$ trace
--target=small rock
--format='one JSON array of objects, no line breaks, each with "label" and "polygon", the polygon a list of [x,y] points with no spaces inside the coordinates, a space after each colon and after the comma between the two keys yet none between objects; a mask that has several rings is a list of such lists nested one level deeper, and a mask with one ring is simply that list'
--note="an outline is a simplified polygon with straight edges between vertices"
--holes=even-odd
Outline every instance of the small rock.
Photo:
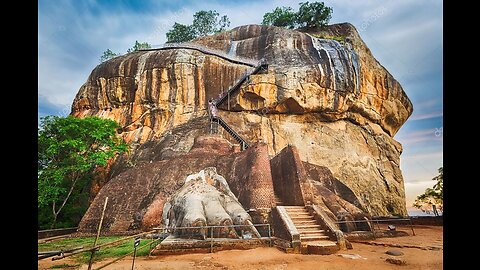
[{"label": "small rock", "polygon": [[344,258],[357,259],[366,259],[357,254],[338,254],[336,255]]},{"label": "small rock", "polygon": [[399,256],[404,255],[404,253],[398,250],[390,250],[386,251],[386,254],[394,256]]},{"label": "small rock", "polygon": [[401,258],[389,257],[385,260],[388,262],[392,264],[401,265],[406,265],[406,261],[403,259]]},{"label": "small rock", "polygon": [[346,248],[349,249],[353,249],[353,246],[351,242],[347,240],[346,242],[345,240]]}]

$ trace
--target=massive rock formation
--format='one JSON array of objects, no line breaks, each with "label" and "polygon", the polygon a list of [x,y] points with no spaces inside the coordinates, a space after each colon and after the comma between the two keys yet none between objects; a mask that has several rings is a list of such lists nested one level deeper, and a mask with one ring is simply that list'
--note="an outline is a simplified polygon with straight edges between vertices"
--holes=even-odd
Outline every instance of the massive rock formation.
[{"label": "massive rock formation", "polygon": [[[256,60],[265,59],[269,65],[268,71],[251,76],[229,100],[220,106],[219,115],[243,137],[249,142],[264,142],[266,155],[275,156],[287,145],[296,145],[301,160],[313,166],[323,166],[330,169],[333,177],[351,193],[360,209],[372,215],[406,214],[404,188],[400,165],[401,145],[392,138],[411,114],[413,107],[400,85],[386,69],[377,62],[352,25],[339,23],[320,30],[295,31],[274,27],[254,25],[241,26],[227,32],[194,40],[195,43],[233,55]],[[143,164],[142,172],[155,171],[166,166],[182,167],[194,144],[194,138],[208,132],[209,125],[206,116],[207,101],[218,96],[236,82],[251,67],[221,56],[190,49],[173,49],[133,52],[102,63],[93,70],[87,81],[80,89],[72,105],[72,115],[81,117],[93,115],[117,120],[123,128],[121,134],[133,147],[132,154],[117,161],[112,167],[110,177],[117,188],[109,192],[127,192],[133,187],[119,180],[128,177],[137,179],[138,168],[129,168],[128,164]],[[171,185],[178,185],[174,179],[183,179],[188,175],[213,164],[201,164],[167,177],[155,184],[164,189],[172,189]],[[225,164],[224,169],[216,169],[229,180],[228,175],[233,168]],[[140,204],[134,207],[125,205],[128,209],[149,206]],[[340,37],[344,42],[333,41],[332,36]],[[153,179],[138,180],[145,184]],[[82,224],[89,223],[87,214]],[[153,172],[141,177],[154,176]],[[138,187],[147,191],[149,186]],[[133,210],[125,215],[135,215]],[[165,204],[159,201],[158,206]]]},{"label": "massive rock formation", "polygon": [[[256,143],[246,150],[239,152],[239,148],[217,135],[195,137],[193,146],[188,153],[175,157],[150,162],[142,161],[111,179],[99,192],[79,224],[80,230],[94,232],[97,228],[105,197],[109,196],[108,209],[105,213],[102,230],[112,233],[124,232],[128,230],[145,229],[161,226],[176,227],[232,224],[243,225],[270,223],[270,209],[275,206],[275,193],[289,205],[303,205],[313,203],[319,206],[334,220],[351,220],[365,217],[364,211],[352,191],[333,176],[328,168],[301,162],[296,146],[288,146],[272,159],[268,155],[268,146],[264,143]],[[180,235],[195,236],[205,236],[205,231],[199,230],[180,231]],[[216,234],[225,236],[236,237],[234,230],[216,230]],[[257,236],[256,231],[248,227],[243,229]],[[356,229],[354,224],[350,224],[351,230]],[[258,230],[267,232],[265,227]],[[197,174],[201,169],[203,173]]]},{"label": "massive rock formation", "polygon": [[[246,151],[239,152],[238,147],[233,146],[226,140],[217,136],[197,136],[189,152],[180,156],[154,161],[139,161],[132,167],[125,170],[112,179],[101,189],[84,216],[79,226],[82,231],[94,231],[99,221],[105,197],[109,197],[109,210],[105,213],[103,229],[107,231],[118,232],[160,226],[165,204],[173,198],[185,184],[186,177],[209,167],[215,167],[217,172],[227,179],[229,188],[246,210],[255,210],[249,213],[255,223],[267,223],[269,209],[275,205],[275,200],[272,179],[269,167],[269,158],[266,144],[260,143],[250,148]],[[184,219],[176,218],[181,224]],[[214,221],[208,225],[216,225]],[[148,151],[155,152],[155,148]],[[205,126],[209,123],[205,121]]]}]

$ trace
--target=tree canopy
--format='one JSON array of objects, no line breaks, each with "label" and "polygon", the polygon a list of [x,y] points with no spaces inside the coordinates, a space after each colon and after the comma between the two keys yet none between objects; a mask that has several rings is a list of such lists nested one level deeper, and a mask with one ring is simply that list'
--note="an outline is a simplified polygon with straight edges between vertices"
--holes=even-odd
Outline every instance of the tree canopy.
[{"label": "tree canopy", "polygon": [[147,49],[151,48],[151,45],[149,43],[145,42],[141,43],[137,41],[135,41],[135,43],[133,47],[128,49],[127,48],[127,53],[133,52],[136,51],[143,49]]},{"label": "tree canopy", "polygon": [[431,208],[435,215],[438,215],[437,208],[443,212],[443,166],[438,169],[439,174],[431,179],[437,182],[431,188],[427,188],[424,193],[418,196],[415,201],[413,206],[420,209],[425,212],[429,213]]},{"label": "tree canopy", "polygon": [[187,41],[194,39],[196,36],[194,29],[190,26],[182,24],[176,23],[176,21],[171,30],[169,30],[166,34],[168,44],[169,43],[175,43]]},{"label": "tree canopy", "polygon": [[86,211],[85,194],[88,194],[88,188],[96,168],[105,166],[109,160],[118,154],[127,151],[127,146],[122,139],[116,136],[118,125],[115,121],[103,119],[96,117],[77,118],[70,116],[66,117],[49,116],[42,118],[38,133],[38,194],[39,228],[54,227],[58,220],[73,227],[72,220],[78,221],[83,213],[73,211],[76,216],[60,215],[63,211],[72,213],[72,208],[79,207]]},{"label": "tree canopy", "polygon": [[264,14],[262,24],[265,25],[271,25],[293,29],[297,27],[309,27],[309,28],[326,26],[331,18],[331,14],[333,13],[333,8],[325,6],[324,2],[316,2],[310,3],[307,1],[299,4],[300,6],[298,12],[294,12],[291,7],[279,7],[275,8],[272,12],[268,12]]},{"label": "tree canopy", "polygon": [[100,62],[102,63],[115,57],[120,55],[119,53],[115,53],[109,49],[107,49],[107,50],[103,52],[102,56],[100,58]]},{"label": "tree canopy", "polygon": [[193,21],[191,25],[186,25],[175,22],[171,30],[166,33],[167,41],[168,43],[177,42],[182,42],[189,41],[195,38],[209,35],[221,32],[226,30],[230,25],[230,21],[226,15],[219,17],[220,15],[216,10],[212,10],[206,11],[202,10],[195,13],[193,17]]},{"label": "tree canopy", "polygon": [[309,3],[308,1],[300,3],[299,10],[297,14],[297,22],[301,28],[306,26],[310,28],[315,27],[321,27],[327,25],[331,17],[332,12],[333,14],[333,8],[325,6],[324,2],[317,2]]},{"label": "tree canopy", "polygon": [[[127,53],[129,53],[137,51],[143,49],[147,49],[151,48],[151,45],[149,43],[145,42],[138,42],[136,39],[135,43],[132,48],[127,49]],[[105,50],[100,58],[100,62],[102,63],[113,58],[121,55],[121,53],[115,53],[109,49]]]},{"label": "tree canopy", "polygon": [[296,18],[297,14],[293,10],[291,7],[278,7],[272,12],[268,12],[264,14],[262,24],[265,25],[271,25],[288,28],[291,29],[295,28],[296,24]]}]

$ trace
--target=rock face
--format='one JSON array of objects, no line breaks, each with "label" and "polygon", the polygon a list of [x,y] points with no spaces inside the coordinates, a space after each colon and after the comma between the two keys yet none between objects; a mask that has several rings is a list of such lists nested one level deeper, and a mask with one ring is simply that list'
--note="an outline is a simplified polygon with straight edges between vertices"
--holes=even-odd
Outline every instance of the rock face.
[{"label": "rock face", "polygon": [[[112,178],[100,191],[93,201],[79,225],[79,230],[85,232],[94,232],[97,228],[106,195],[109,200],[102,227],[104,232],[115,233],[138,229],[147,229],[161,225],[179,229],[176,233],[185,237],[205,237],[205,231],[200,229],[185,230],[178,227],[213,225],[249,225],[242,229],[254,236],[258,236],[259,231],[268,234],[265,227],[259,228],[257,232],[250,224],[271,223],[270,211],[275,205],[275,194],[289,205],[302,205],[313,203],[317,205],[333,220],[349,221],[362,218],[366,216],[353,192],[334,177],[328,168],[302,162],[295,146],[288,146],[272,159],[268,154],[268,146],[264,143],[256,143],[246,150],[239,153],[237,146],[218,136],[197,136],[189,152],[175,157],[150,162],[142,161]],[[217,229],[214,236],[229,237],[238,237],[238,231]],[[357,225],[363,223],[347,223],[346,231],[365,229]],[[155,152],[155,148],[149,147],[147,152]]]},{"label": "rock face", "polygon": [[[161,225],[163,215],[167,219],[170,208],[164,206],[170,204],[173,208],[175,215],[170,214],[170,222],[175,222],[175,226],[186,225],[196,225],[195,220],[181,218],[181,207],[186,208],[185,204],[175,203],[178,193],[184,189],[185,193],[189,199],[193,194],[185,184],[187,176],[192,175],[208,167],[215,167],[217,172],[228,180],[228,187],[242,206],[246,209],[255,209],[255,212],[249,214],[255,223],[268,223],[268,217],[264,216],[275,203],[273,185],[269,167],[265,170],[262,169],[269,160],[266,144],[258,144],[241,153],[226,140],[216,136],[200,136],[195,139],[194,145],[188,153],[164,160],[146,161],[140,161],[133,167],[125,170],[110,180],[100,191],[93,201],[79,225],[80,230],[94,232],[97,228],[105,197],[109,197],[108,209],[105,213],[103,225],[103,231],[122,232],[130,230],[150,228]],[[212,220],[209,225],[216,224]],[[227,189],[221,192],[229,193]],[[150,147],[149,151],[156,151]]]},{"label": "rock face", "polygon": [[[227,32],[194,40],[195,43],[233,55],[256,60],[265,59],[269,65],[268,71],[251,76],[229,100],[221,105],[218,114],[244,138],[250,143],[263,142],[265,147],[264,155],[276,156],[287,144],[296,146],[301,160],[313,166],[324,166],[331,170],[333,178],[350,191],[349,196],[354,197],[358,208],[372,215],[406,214],[403,178],[400,169],[401,145],[392,138],[412,113],[413,107],[400,85],[373,57],[351,24],[338,24],[319,30],[294,31],[280,28],[255,25],[241,26]],[[131,156],[117,160],[111,169],[110,182],[129,176],[134,178],[139,166],[145,171],[151,171],[152,178],[156,175],[153,171],[170,166],[181,167],[185,160],[181,157],[195,152],[194,138],[209,131],[206,109],[208,100],[217,97],[252,67],[219,56],[190,49],[173,49],[135,52],[102,63],[93,70],[87,81],[80,89],[72,105],[72,115],[81,117],[93,115],[116,120],[123,128],[121,135],[134,146]],[[229,181],[230,171],[238,168],[223,160],[224,167],[215,166],[214,162],[198,161],[202,165],[176,175],[177,179],[181,179],[208,166],[213,166]],[[169,189],[178,184],[173,179],[146,179],[141,181],[154,181],[158,188]],[[239,200],[252,195],[241,193],[242,184],[230,185]],[[157,216],[160,209],[152,205],[145,215]],[[238,164],[248,166],[248,153],[241,153],[237,159],[246,159]],[[319,38],[339,35],[345,42]],[[126,182],[118,183],[118,190],[132,188]],[[264,170],[251,172],[261,178]],[[126,165],[133,163],[140,164],[132,169]],[[106,192],[102,189],[97,197]],[[142,189],[150,189],[143,185]]]}]

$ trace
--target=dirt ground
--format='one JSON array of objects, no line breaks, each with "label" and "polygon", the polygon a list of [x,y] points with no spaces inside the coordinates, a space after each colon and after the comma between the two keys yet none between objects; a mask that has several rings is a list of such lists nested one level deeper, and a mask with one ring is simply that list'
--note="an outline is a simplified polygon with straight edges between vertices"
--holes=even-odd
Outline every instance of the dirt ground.
[{"label": "dirt ground", "polygon": [[[392,238],[379,238],[372,242],[378,243],[408,245],[417,246],[418,248],[410,247],[406,248],[372,245],[353,242],[353,249],[341,251],[332,255],[313,255],[287,254],[275,248],[266,247],[247,250],[236,250],[222,251],[214,253],[175,255],[136,258],[135,269],[155,270],[200,269],[237,270],[244,269],[271,270],[310,269],[327,270],[348,269],[357,270],[410,269],[443,269],[443,226],[420,226],[415,228],[416,236],[412,236]],[[405,255],[396,257],[404,259],[407,265],[399,266],[386,262],[386,258],[393,257],[384,253],[392,249],[401,251]],[[49,269],[52,265],[65,264],[77,264],[73,261],[68,258],[58,261],[42,260],[38,262],[38,269]],[[132,259],[126,258],[103,269],[131,269]],[[94,264],[94,269],[104,264],[111,259]],[[342,257],[341,254],[353,254],[355,258]],[[79,268],[65,268],[68,269],[88,269],[85,264]],[[400,228],[410,233],[407,228]]]}]

